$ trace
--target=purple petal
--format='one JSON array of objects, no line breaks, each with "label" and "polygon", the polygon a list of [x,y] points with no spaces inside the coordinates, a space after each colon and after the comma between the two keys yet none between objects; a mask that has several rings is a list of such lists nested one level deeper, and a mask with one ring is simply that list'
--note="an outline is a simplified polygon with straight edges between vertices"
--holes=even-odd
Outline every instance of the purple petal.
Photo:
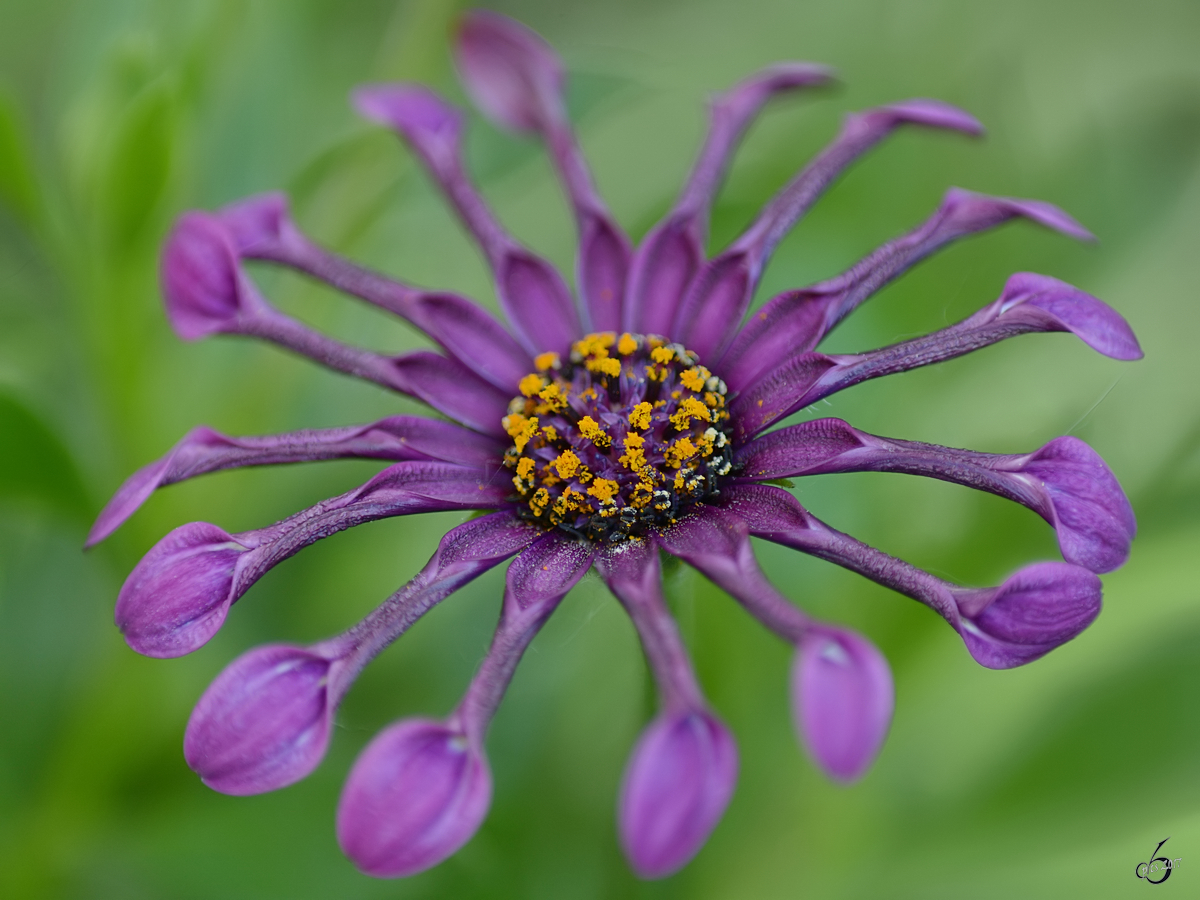
[{"label": "purple petal", "polygon": [[[542,535],[542,531],[524,522],[512,511],[504,510],[470,520],[452,529],[443,536],[433,557],[416,577],[344,634],[321,645],[333,647],[359,669],[397,639],[423,615],[460,587],[522,550]],[[350,683],[343,677],[341,689],[346,690]],[[352,645],[348,651],[340,648],[344,641]]]},{"label": "purple petal", "polygon": [[265,339],[334,369],[418,398],[461,423],[486,433],[504,434],[499,423],[506,411],[510,393],[484,381],[460,363],[423,351],[393,358],[340,343],[274,310],[241,271],[229,227],[218,217],[198,212],[182,215],[164,248],[162,267],[163,290],[168,314],[176,331],[187,341],[217,332],[234,333]]},{"label": "purple petal", "polygon": [[710,206],[734,151],[751,122],[770,98],[784,91],[827,84],[833,76],[828,68],[806,63],[781,63],[761,70],[723,94],[717,95],[710,104],[710,123],[705,143],[674,209],[645,236],[634,257],[626,295],[623,328],[634,332],[664,334],[670,331],[680,301],[704,259]]},{"label": "purple petal", "polygon": [[1006,668],[1030,662],[1080,633],[1099,613],[1101,585],[1095,574],[1072,564],[1051,562],[1033,564],[1015,573],[999,588],[969,589],[950,584],[835,530],[813,517],[788,492],[765,485],[736,485],[724,490],[728,512],[745,522],[751,534],[833,562],[931,607],[959,631],[974,659],[991,668]]},{"label": "purple petal", "polygon": [[234,599],[232,586],[239,559],[250,549],[218,527],[204,523],[193,523],[176,529],[165,537],[138,563],[121,588],[115,610],[116,623],[133,649],[146,656],[168,658],[187,654],[206,643],[221,626]]},{"label": "purple petal", "polygon": [[481,471],[442,463],[402,462],[389,467],[358,489],[325,501],[267,528],[230,535],[213,525],[196,522],[173,531],[152,548],[127,579],[118,598],[116,620],[133,650],[154,657],[172,657],[189,653],[205,643],[219,629],[230,606],[271,568],[318,540],[363,523],[389,517],[425,512],[499,507],[505,503],[508,488],[487,482]]},{"label": "purple petal", "polygon": [[288,250],[299,235],[291,218],[287,196],[280,192],[270,192],[248,197],[220,209],[217,214],[227,229],[238,256],[242,258],[263,259],[272,259]]},{"label": "purple petal", "polygon": [[167,455],[135,472],[121,487],[95,521],[85,546],[92,546],[110,535],[157,489],[204,474],[231,468],[347,458],[402,460],[437,460],[479,468],[494,468],[504,447],[487,437],[448,423],[416,417],[395,416],[364,426],[317,430],[309,430],[259,437],[230,437],[203,426],[192,429]]},{"label": "purple petal", "polygon": [[1065,559],[1097,573],[1112,571],[1124,564],[1128,557],[1131,543],[1136,533],[1136,520],[1131,506],[1119,483],[1100,456],[1084,442],[1074,437],[1064,436],[1052,441],[1029,457],[1022,467],[1023,474],[1038,480],[1046,491],[1053,510],[1053,521]]},{"label": "purple petal", "polygon": [[967,113],[937,101],[914,100],[848,116],[839,136],[769,202],[757,220],[726,250],[710,261],[694,280],[678,310],[671,335],[703,358],[719,358],[746,310],[767,261],[780,240],[834,180],[851,163],[902,124],[912,124],[978,134],[982,128]]},{"label": "purple petal", "polygon": [[894,690],[890,669],[885,658],[868,640],[848,630],[822,627],[811,631],[800,643],[792,674],[793,709],[796,726],[808,751],[829,776],[845,784],[860,779],[877,756],[889,728],[894,707]]},{"label": "purple petal", "polygon": [[797,644],[813,625],[812,620],[777,591],[758,566],[749,538],[750,530],[737,509],[726,507],[708,507],[681,520],[659,536],[663,548],[694,567],[741,604],[763,625],[790,643]]},{"label": "purple petal", "polygon": [[333,711],[328,683],[335,661],[301,647],[273,645],[253,649],[230,664],[207,689],[191,715],[183,743],[186,762],[210,788],[226,794],[246,795],[275,790],[304,778],[320,763],[328,744]]},{"label": "purple petal", "polygon": [[493,270],[501,305],[529,352],[555,351],[565,355],[568,345],[582,333],[568,287],[551,265],[518,245],[506,234],[466,175],[461,160],[462,114],[420,85],[382,84],[360,87],[353,94],[354,106],[366,117],[397,130],[427,166],[486,255]]},{"label": "purple petal", "polygon": [[1031,508],[1054,526],[1065,559],[1096,572],[1111,571],[1124,563],[1137,528],[1133,512],[1118,482],[1096,452],[1075,437],[1060,437],[1031,455],[990,454],[880,437],[861,432],[839,419],[820,419],[773,431],[739,449],[734,459],[745,478],[764,480],[839,472],[890,471],[936,478],[996,494]]},{"label": "purple petal", "polygon": [[506,605],[515,604],[521,611],[528,611],[546,603],[555,602],[563,596],[586,574],[598,550],[591,542],[579,541],[557,532],[550,532],[518,556],[509,567],[506,578]]},{"label": "purple petal", "polygon": [[475,104],[487,115],[510,130],[540,133],[562,116],[562,96],[565,85],[565,75],[560,61],[551,47],[532,30],[508,17],[484,10],[471,10],[460,21],[455,49],[455,60],[463,83]]},{"label": "purple petal", "polygon": [[466,298],[451,293],[424,291],[356,264],[329,251],[311,241],[291,222],[283,195],[269,194],[243,200],[220,210],[221,220],[228,228],[241,256],[271,261],[296,268],[366,302],[400,316],[430,336],[454,358],[491,383],[513,393],[520,378],[534,369],[532,359],[492,315]]},{"label": "purple petal", "polygon": [[857,307],[918,262],[955,240],[1021,217],[1079,239],[1092,239],[1090,233],[1064,212],[1051,205],[1037,201],[985,196],[951,187],[936,212],[919,227],[873,252],[841,275],[811,287],[785,292],[767,303],[748,320],[718,364],[723,377],[731,390],[739,391],[794,353],[813,350],[824,336]]},{"label": "purple petal", "polygon": [[589,314],[591,331],[620,331],[623,319],[622,304],[632,253],[630,240],[611,218],[605,209],[598,212],[583,210],[578,213],[580,224],[580,246],[577,264],[577,284]]},{"label": "purple petal", "polygon": [[347,779],[338,805],[336,826],[339,845],[360,870],[375,877],[388,878],[408,876],[432,867],[454,853],[474,835],[486,814],[491,800],[491,778],[485,758],[461,733],[440,722],[417,719],[394,724],[376,736],[357,759]]},{"label": "purple petal", "polygon": [[1065,563],[1045,562],[1023,568],[995,589],[958,589],[956,596],[963,618],[961,633],[973,657],[982,665],[996,669],[1010,668],[1030,662],[1077,636],[1098,616],[1101,608],[1102,584],[1097,576],[1080,567]]},{"label": "purple petal", "polygon": [[965,320],[927,336],[858,355],[829,356],[810,352],[797,353],[756,381],[732,402],[731,411],[739,440],[758,433],[776,421],[838,391],[870,379],[952,359],[1013,336],[1026,333],[1070,331],[1098,352],[1119,360],[1139,359],[1142,353],[1129,326],[1121,316],[1098,299],[1054,278],[1019,272],[1009,278],[999,299]]},{"label": "purple petal", "polygon": [[215,216],[200,212],[188,212],[177,220],[163,248],[160,271],[161,283],[167,314],[173,328],[182,339],[192,341],[212,334],[236,329],[240,316],[253,311],[253,298],[244,291],[235,250],[225,226]]},{"label": "purple petal", "polygon": [[618,815],[621,844],[636,873],[645,878],[662,878],[677,871],[697,853],[719,821],[731,797],[737,776],[738,763],[735,742],[723,724],[711,713],[693,710],[681,713],[660,715],[648,726],[637,743],[623,777]]},{"label": "purple petal", "polygon": [[489,116],[511,130],[538,132],[548,144],[554,164],[566,189],[578,223],[580,238],[577,282],[594,330],[618,330],[621,326],[621,302],[631,250],[628,239],[612,219],[598,193],[569,122],[565,106],[565,72],[554,50],[532,30],[502,15],[476,9],[462,18],[457,38],[456,61],[463,82],[474,102]]},{"label": "purple petal", "polygon": [[417,351],[389,359],[396,385],[403,385],[403,391],[416,397],[450,418],[480,433],[499,436],[504,434],[501,421],[506,414],[510,396],[482,380],[456,361],[431,352]]}]

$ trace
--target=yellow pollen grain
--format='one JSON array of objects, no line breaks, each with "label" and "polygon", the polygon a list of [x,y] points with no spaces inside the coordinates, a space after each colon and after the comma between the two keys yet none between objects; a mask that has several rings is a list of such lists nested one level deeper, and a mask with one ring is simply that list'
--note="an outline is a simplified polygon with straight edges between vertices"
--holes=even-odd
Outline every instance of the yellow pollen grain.
[{"label": "yellow pollen grain", "polygon": [[621,371],[621,365],[619,359],[608,357],[591,359],[586,362],[586,366],[589,371],[602,373],[611,377],[619,376]]},{"label": "yellow pollen grain", "polygon": [[625,453],[619,458],[619,462],[631,471],[636,471],[646,464],[645,456],[643,448],[644,440],[640,435],[629,433],[624,440]]},{"label": "yellow pollen grain", "polygon": [[560,358],[558,353],[551,351],[537,355],[534,360],[535,366],[539,371],[546,371],[550,369],[557,369],[560,365]]},{"label": "yellow pollen grain", "polygon": [[545,385],[545,380],[543,376],[536,374],[529,374],[522,378],[518,386],[521,393],[526,397],[532,397],[540,391]]},{"label": "yellow pollen grain", "polygon": [[690,439],[691,438],[685,436],[678,439],[670,446],[664,454],[664,458],[668,465],[677,467],[682,465],[684,461],[688,460],[696,455],[697,449]]},{"label": "yellow pollen grain", "polygon": [[669,348],[660,346],[653,349],[650,354],[652,359],[659,364],[668,364],[674,357],[674,352]]},{"label": "yellow pollen grain", "polygon": [[680,382],[688,389],[698,393],[703,391],[705,382],[707,377],[707,370],[700,367],[694,367],[683,372],[680,376]]},{"label": "yellow pollen grain", "polygon": [[534,471],[535,463],[533,459],[525,457],[518,461],[517,466],[517,476],[523,479],[527,479],[531,477]]},{"label": "yellow pollen grain", "polygon": [[562,410],[566,407],[567,403],[566,397],[564,396],[560,385],[556,383],[551,383],[542,390],[538,392],[538,396],[542,399],[551,410],[557,412]]},{"label": "yellow pollen grain", "polygon": [[618,353],[624,356],[628,356],[634,353],[637,348],[637,341],[628,333],[623,333],[617,343],[617,349]]},{"label": "yellow pollen grain", "polygon": [[548,442],[552,442],[558,439],[558,434],[556,428],[553,426],[547,425],[542,428],[542,432]]},{"label": "yellow pollen grain", "polygon": [[529,507],[536,515],[540,515],[548,503],[550,498],[549,492],[544,488],[539,488],[529,502]]},{"label": "yellow pollen grain", "polygon": [[717,409],[723,408],[725,404],[725,398],[722,396],[714,392],[705,392],[704,397],[704,401],[706,405],[712,408]]},{"label": "yellow pollen grain", "polygon": [[564,479],[572,477],[578,470],[580,466],[580,459],[572,450],[566,450],[549,464],[556,469],[560,477]]},{"label": "yellow pollen grain", "polygon": [[504,417],[502,424],[514,441],[514,446],[518,452],[522,452],[531,439],[538,435],[538,417],[527,418],[519,414]]},{"label": "yellow pollen grain", "polygon": [[691,419],[696,418],[706,422],[711,420],[711,414],[706,406],[695,398],[687,398],[681,402],[679,409],[669,418],[672,424],[681,431],[687,428]]},{"label": "yellow pollen grain", "polygon": [[578,423],[578,428],[581,434],[599,448],[606,448],[610,446],[612,441],[610,436],[606,434],[596,421],[589,416],[583,416]]},{"label": "yellow pollen grain", "polygon": [[619,486],[617,482],[612,480],[597,477],[587,491],[588,494],[599,499],[601,503],[607,503],[611,501],[613,496],[618,492]]},{"label": "yellow pollen grain", "polygon": [[653,406],[649,403],[644,401],[637,404],[629,414],[629,421],[631,425],[639,431],[645,430],[649,427],[651,414]]}]

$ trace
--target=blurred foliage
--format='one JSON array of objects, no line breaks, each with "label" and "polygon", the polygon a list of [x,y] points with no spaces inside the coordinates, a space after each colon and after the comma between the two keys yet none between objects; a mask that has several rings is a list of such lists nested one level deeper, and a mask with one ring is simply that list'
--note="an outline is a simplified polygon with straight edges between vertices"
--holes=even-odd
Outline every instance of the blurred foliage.
[{"label": "blurred foliage", "polygon": [[[702,96],[775,59],[810,58],[839,68],[842,89],[776,104],[751,133],[714,213],[714,247],[735,236],[766,198],[831,134],[842,111],[915,94],[963,104],[990,127],[985,142],[914,131],[898,135],[843,179],[779,249],[762,295],[832,274],[925,216],[948,185],[1058,202],[1100,236],[1090,247],[1020,224],[951,248],[884,292],[831,339],[834,351],[868,348],[955,321],[994,297],[1009,272],[1028,269],[1063,277],[1104,298],[1131,319],[1148,356],[1128,366],[1098,357],[1064,335],[1022,338],[955,362],[862,386],[820,407],[875,433],[1001,452],[1027,451],[1067,431],[1092,442],[1127,486],[1142,527],[1130,564],[1106,579],[1106,612],[1084,636],[1025,670],[984,672],[930,612],[831,566],[764,544],[759,557],[778,585],[807,609],[862,629],[884,648],[896,671],[895,726],[874,772],[850,790],[827,784],[794,745],[784,683],[789,653],[700,578],[682,569],[671,576],[671,595],[711,700],[739,736],[743,776],[728,814],[694,864],[664,883],[638,884],[617,851],[612,815],[623,760],[650,710],[650,691],[632,630],[594,578],[579,587],[529,653],[489,738],[496,800],[481,834],[442,867],[400,883],[362,877],[337,851],[331,820],[341,780],[358,749],[389,720],[450,709],[487,643],[502,584],[494,572],[446,603],[370,668],[346,703],[329,758],[308,781],[266,797],[230,798],[207,791],[185,767],[179,745],[191,703],[231,657],[264,640],[314,640],[347,626],[413,574],[457,516],[382,522],[321,542],[263,579],[211,644],[185,660],[146,661],[126,649],[110,618],[121,579],[160,535],[186,520],[250,529],[362,481],[374,468],[358,462],[224,474],[164,491],[100,549],[79,552],[88,521],[123,478],[200,421],[234,434],[353,423],[417,407],[245,341],[177,342],[158,308],[155,252],[173,215],[262,190],[287,189],[304,227],[340,250],[409,279],[493,301],[484,266],[431,187],[389,136],[354,119],[344,100],[354,83],[383,78],[424,80],[460,100],[446,48],[457,3],[439,1],[3,0],[0,20],[0,722],[0,896],[18,898],[690,897],[1119,897],[1141,887],[1132,870],[1165,835],[1184,864],[1166,887],[1193,893],[1200,842],[1200,587],[1200,305],[1200,6],[1192,0],[1016,0],[1002,5],[926,0],[557,3],[523,0],[498,7],[545,33],[574,70],[571,103],[600,184],[619,218],[639,236],[668,206],[703,133]],[[825,521],[946,577],[980,585],[1056,550],[1048,529],[1028,511],[952,486],[882,474],[801,480],[794,490]],[[469,151],[483,188],[514,232],[571,271],[571,222],[540,148],[473,119]],[[293,313],[347,340],[398,350],[421,342],[412,332],[294,276],[261,270],[263,288]]]}]

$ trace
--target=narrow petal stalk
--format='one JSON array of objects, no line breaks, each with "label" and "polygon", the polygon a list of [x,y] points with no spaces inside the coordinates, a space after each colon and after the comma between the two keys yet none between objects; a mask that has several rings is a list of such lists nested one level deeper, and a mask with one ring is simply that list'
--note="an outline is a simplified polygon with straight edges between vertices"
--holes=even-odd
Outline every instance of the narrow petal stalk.
[{"label": "narrow petal stalk", "polygon": [[583,334],[567,284],[549,263],[520,246],[501,227],[469,179],[462,165],[462,114],[426,88],[414,85],[381,84],[359,87],[352,96],[357,109],[365,117],[396,130],[421,158],[484,252],[492,268],[500,303],[529,353],[552,351],[565,355],[569,343]]},{"label": "narrow petal stalk", "polygon": [[634,255],[624,309],[624,328],[633,332],[669,334],[680,302],[704,260],[710,208],[732,156],[744,133],[770,98],[787,91],[824,85],[832,81],[831,69],[807,63],[781,63],[763,69],[711,100],[709,108],[709,127],[705,143],[673,210],[646,235]]},{"label": "narrow petal stalk", "polygon": [[478,107],[509,130],[539,133],[548,146],[551,157],[571,203],[579,231],[577,285],[593,331],[621,329],[621,304],[631,252],[630,242],[610,214],[598,194],[568,118],[564,96],[566,76],[557,53],[533,31],[506,16],[480,10],[464,15],[457,35],[456,62],[462,81]]},{"label": "narrow petal stalk", "polygon": [[626,542],[609,548],[596,559],[597,569],[610,589],[627,611],[636,628],[659,691],[663,706],[667,708],[698,708],[704,705],[701,692],[677,626],[665,603],[657,542],[652,539]]},{"label": "narrow petal stalk", "polygon": [[797,647],[792,679],[793,711],[800,737],[819,766],[834,779],[847,783],[861,777],[876,757],[889,727],[894,702],[891,674],[885,659],[870,642],[850,630],[812,620],[777,591],[757,565],[749,539],[750,527],[738,514],[741,506],[735,501],[731,510],[717,509],[687,518],[663,537],[665,546],[735,598],[766,627]]},{"label": "narrow petal stalk", "polygon": [[982,310],[955,325],[926,336],[862,354],[834,356],[811,352],[796,353],[737,396],[731,407],[739,439],[751,437],[777,421],[825,397],[864,381],[952,359],[1019,334],[1046,332],[1072,332],[1094,350],[1115,359],[1134,360],[1143,354],[1126,320],[1100,300],[1052,277],[1020,272],[1009,278],[1000,297]]},{"label": "narrow petal stalk", "polygon": [[1068,436],[1057,438],[1031,454],[991,454],[879,437],[855,429],[840,419],[818,419],[770,432],[740,449],[734,459],[745,479],[764,480],[839,472],[886,471],[931,477],[1000,495],[1034,510],[1054,528],[1065,560],[1099,573],[1111,571],[1124,564],[1137,529],[1133,510],[1119,484],[1099,455],[1081,440]]},{"label": "narrow petal stalk", "polygon": [[311,241],[292,221],[284,195],[273,193],[251,197],[224,208],[217,214],[229,229],[238,253],[242,258],[264,260],[290,266],[410,322],[443,347],[453,358],[495,386],[511,391],[523,375],[531,371],[532,359],[493,315],[466,298],[449,292],[425,291],[395,280],[339,256]]},{"label": "narrow petal stalk", "polygon": [[1037,563],[1023,568],[995,588],[972,589],[950,584],[833,529],[811,515],[788,492],[765,485],[739,485],[728,490],[727,510],[745,522],[752,534],[838,564],[927,605],[941,615],[959,632],[975,660],[988,668],[1010,668],[1033,661],[1081,633],[1100,614],[1101,584],[1098,577],[1080,566],[1053,562]]},{"label": "narrow petal stalk", "polygon": [[400,460],[435,460],[478,468],[493,467],[504,449],[497,441],[448,423],[418,417],[394,416],[364,426],[302,431],[267,436],[229,437],[203,425],[190,430],[165,457],[143,467],[128,478],[99,515],[84,545],[89,547],[105,539],[140,507],[155,490],[205,474],[232,468],[348,458]]},{"label": "narrow petal stalk", "polygon": [[890,669],[885,658],[868,640],[851,631],[824,626],[812,630],[801,640],[792,670],[793,715],[799,735],[808,751],[826,773],[837,781],[848,784],[861,778],[879,753],[889,728],[894,708],[894,689]]},{"label": "narrow petal stalk", "polygon": [[403,462],[391,466],[355,490],[323,502],[267,528],[231,535],[208,523],[194,523],[175,529],[152,548],[133,570],[120,591],[116,607],[116,622],[132,649],[152,657],[175,657],[189,653],[206,643],[222,625],[230,607],[271,568],[317,540],[367,521],[422,512],[501,507],[508,490],[488,483],[482,470],[439,463]]},{"label": "narrow petal stalk", "polygon": [[470,521],[447,533],[424,570],[350,631],[310,647],[275,645],[253,649],[230,664],[203,695],[189,720],[184,746],[187,762],[209,787],[228,794],[252,794],[278,789],[303,778],[315,768],[327,750],[335,710],[362,668],[431,608],[459,587],[526,547],[539,534],[506,511]]},{"label": "narrow petal stalk", "polygon": [[424,870],[451,855],[470,839],[484,819],[491,798],[491,780],[483,748],[486,730],[526,648],[562,598],[590,567],[594,551],[553,534],[534,542],[510,567],[500,622],[487,655],[457,711],[444,723],[418,719],[395,723],[371,741],[355,763],[343,790],[337,813],[337,835],[344,853],[365,873],[378,877],[402,877]]},{"label": "narrow petal stalk", "polygon": [[661,536],[663,548],[691,565],[740,603],[767,628],[791,644],[798,644],[816,623],[778,592],[758,566],[749,539],[749,527],[742,519],[722,508],[715,507],[687,517]]},{"label": "narrow petal stalk", "polygon": [[815,285],[777,295],[749,318],[718,363],[729,389],[739,391],[795,353],[814,350],[821,340],[843,319],[890,282],[939,249],[959,239],[995,227],[1016,218],[1024,218],[1077,239],[1092,240],[1091,234],[1063,211],[1047,203],[982,195],[951,187],[936,212],[918,228],[886,244],[837,277]]},{"label": "narrow petal stalk", "polygon": [[343,344],[313,330],[273,309],[241,270],[230,231],[218,217],[194,211],[179,218],[165,246],[162,259],[162,287],[169,319],[179,336],[188,341],[216,333],[242,334],[270,341],[335,370],[369,380],[406,395],[417,397],[460,423],[486,433],[502,434],[498,423],[507,408],[507,393],[485,382],[460,363],[424,350],[393,358]]},{"label": "narrow petal stalk", "polygon": [[699,852],[723,814],[735,787],[737,772],[736,746],[731,734],[705,703],[677,627],[666,606],[662,591],[662,575],[655,541],[647,540],[611,547],[597,561],[598,570],[632,618],[660,692],[662,709],[639,738],[624,774],[617,819],[622,846],[634,869],[644,878],[661,878],[678,870]]},{"label": "narrow petal stalk", "polygon": [[730,247],[708,262],[693,282],[678,311],[672,336],[704,358],[719,358],[748,307],[768,259],[778,243],[844,169],[901,125],[909,124],[953,130],[977,136],[982,130],[976,119],[956,108],[933,100],[912,100],[848,116],[838,137],[770,201],[756,221]]}]

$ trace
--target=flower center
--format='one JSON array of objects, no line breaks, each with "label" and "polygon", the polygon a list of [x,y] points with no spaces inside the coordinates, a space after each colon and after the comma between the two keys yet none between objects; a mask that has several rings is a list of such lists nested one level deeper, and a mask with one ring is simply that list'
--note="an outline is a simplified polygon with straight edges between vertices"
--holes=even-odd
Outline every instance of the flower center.
[{"label": "flower center", "polygon": [[659,337],[603,332],[588,335],[573,344],[569,361],[563,362],[555,352],[536,357],[536,372],[525,376],[502,424],[514,442],[505,455],[505,464],[513,470],[519,512],[524,518],[593,541],[622,541],[671,524],[691,506],[717,496],[720,478],[732,469],[732,448],[727,429],[726,385],[700,364],[696,354]]}]

